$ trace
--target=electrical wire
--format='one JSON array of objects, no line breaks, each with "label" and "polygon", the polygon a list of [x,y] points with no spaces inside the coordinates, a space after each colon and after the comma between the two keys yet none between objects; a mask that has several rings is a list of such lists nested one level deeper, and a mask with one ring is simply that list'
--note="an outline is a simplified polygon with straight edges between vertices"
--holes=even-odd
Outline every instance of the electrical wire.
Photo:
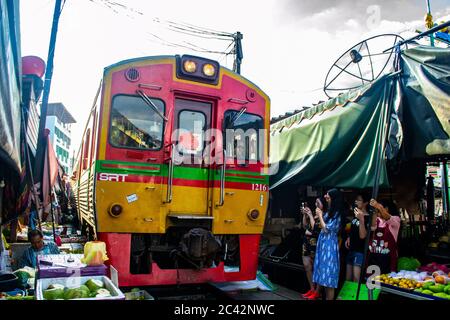
[{"label": "electrical wire", "polygon": [[[183,41],[182,43],[168,40],[151,32],[146,32],[147,36],[145,40],[165,46],[175,48],[182,48],[196,52],[220,55],[223,59],[236,53],[235,46],[235,34],[197,26],[189,23],[164,20],[156,17],[152,19],[153,22],[171,32],[204,39],[208,40],[231,41],[224,51],[211,50],[197,45],[190,41]],[[88,0],[91,2],[112,11],[119,16],[124,16],[124,11],[132,12],[135,16],[131,16],[126,13],[126,17],[136,21],[136,14],[143,17],[146,15],[139,10],[127,6],[119,2],[108,0]]]},{"label": "electrical wire", "polygon": [[202,27],[195,26],[190,24],[171,21],[169,20],[163,21],[157,18],[154,21],[163,24],[167,24],[167,25],[181,29],[181,30],[190,31],[194,33],[207,34],[216,36],[221,37],[226,37],[230,38],[235,36],[231,33],[229,33],[220,31],[216,31]]},{"label": "electrical wire", "polygon": [[64,0],[61,7],[59,15],[60,13],[60,16],[62,12],[66,3],[66,0]]},{"label": "electrical wire", "polygon": [[[220,51],[214,51],[205,49],[198,47],[194,47],[177,43],[174,43],[164,39],[152,33],[148,32],[146,33],[148,34],[159,40],[160,41],[155,43],[171,47],[178,47],[188,49],[197,52],[205,53],[220,54],[226,54],[226,52]],[[150,39],[146,39],[152,42],[155,42]],[[189,43],[184,42],[188,45]]]}]

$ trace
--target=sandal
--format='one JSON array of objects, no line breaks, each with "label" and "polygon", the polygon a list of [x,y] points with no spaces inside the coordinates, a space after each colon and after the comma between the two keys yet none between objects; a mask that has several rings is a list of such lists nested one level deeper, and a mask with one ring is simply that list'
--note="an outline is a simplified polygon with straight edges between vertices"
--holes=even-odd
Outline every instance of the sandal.
[{"label": "sandal", "polygon": [[306,298],[309,300],[316,300],[320,298],[321,298],[321,296],[318,292],[314,291],[313,294],[310,295]]},{"label": "sandal", "polygon": [[309,291],[301,295],[303,298],[307,298],[315,292],[311,289]]}]

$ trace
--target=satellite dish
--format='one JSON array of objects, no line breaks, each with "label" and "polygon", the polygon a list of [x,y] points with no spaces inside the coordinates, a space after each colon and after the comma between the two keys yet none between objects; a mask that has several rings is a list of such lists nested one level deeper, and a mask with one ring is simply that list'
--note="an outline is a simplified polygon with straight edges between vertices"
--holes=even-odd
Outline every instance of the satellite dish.
[{"label": "satellite dish", "polygon": [[383,34],[372,37],[360,42],[352,47],[339,57],[329,70],[326,77],[324,85],[324,91],[328,98],[332,98],[351,89],[355,89],[361,86],[372,82],[382,75],[392,71],[394,66],[395,50],[397,44],[404,40],[401,36],[394,34]]}]

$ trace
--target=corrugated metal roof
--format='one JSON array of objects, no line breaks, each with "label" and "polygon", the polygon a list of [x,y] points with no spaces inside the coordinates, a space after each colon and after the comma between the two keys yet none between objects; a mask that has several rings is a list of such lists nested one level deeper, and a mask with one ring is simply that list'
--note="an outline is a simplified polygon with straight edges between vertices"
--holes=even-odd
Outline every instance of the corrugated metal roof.
[{"label": "corrugated metal roof", "polygon": [[49,103],[48,106],[47,112],[47,116],[56,116],[61,122],[69,124],[72,123],[76,123],[76,121],[62,103]]}]

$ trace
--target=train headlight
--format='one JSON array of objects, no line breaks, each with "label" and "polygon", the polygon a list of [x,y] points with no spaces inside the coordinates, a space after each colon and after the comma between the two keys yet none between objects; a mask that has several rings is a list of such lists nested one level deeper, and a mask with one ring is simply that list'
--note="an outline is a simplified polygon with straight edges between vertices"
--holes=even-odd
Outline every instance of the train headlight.
[{"label": "train headlight", "polygon": [[204,75],[210,77],[214,76],[216,71],[215,67],[211,64],[207,63],[208,64],[203,65],[203,69],[202,70]]},{"label": "train headlight", "polygon": [[197,69],[197,63],[196,65],[195,61],[189,60],[185,60],[183,64],[183,67],[186,72],[191,73],[195,73]]},{"label": "train headlight", "polygon": [[259,210],[255,209],[253,209],[248,212],[248,217],[249,219],[254,221],[254,220],[258,219],[258,218],[260,214]]},{"label": "train headlight", "polygon": [[114,217],[118,217],[123,211],[123,207],[119,204],[115,203],[110,206],[108,211],[111,216]]},{"label": "train headlight", "polygon": [[217,85],[219,81],[220,65],[217,61],[200,57],[190,55],[186,55],[180,56],[176,55],[176,77],[179,79],[185,79],[190,81],[199,82],[215,85]]}]

